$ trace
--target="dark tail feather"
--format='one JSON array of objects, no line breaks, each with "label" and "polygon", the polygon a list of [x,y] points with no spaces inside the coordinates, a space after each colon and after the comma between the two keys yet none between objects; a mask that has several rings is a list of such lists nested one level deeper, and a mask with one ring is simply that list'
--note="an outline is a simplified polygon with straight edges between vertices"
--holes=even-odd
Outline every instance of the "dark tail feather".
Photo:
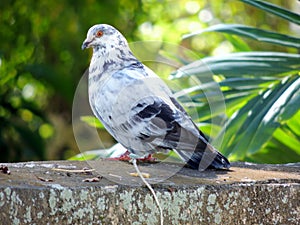
[{"label": "dark tail feather", "polygon": [[229,169],[230,167],[230,163],[228,159],[223,155],[222,155],[219,151],[217,156],[210,166],[213,168],[218,169]]},{"label": "dark tail feather", "polygon": [[213,146],[208,143],[204,143],[201,139],[199,141],[194,152],[194,153],[189,152],[185,151],[178,151],[179,155],[187,162],[187,165],[194,169],[200,170],[204,170],[208,168],[219,169],[229,169],[230,167],[230,163],[226,157],[216,150]]},{"label": "dark tail feather", "polygon": [[221,169],[229,169],[230,167],[230,163],[228,159],[219,152],[218,152],[214,160],[208,168]]}]

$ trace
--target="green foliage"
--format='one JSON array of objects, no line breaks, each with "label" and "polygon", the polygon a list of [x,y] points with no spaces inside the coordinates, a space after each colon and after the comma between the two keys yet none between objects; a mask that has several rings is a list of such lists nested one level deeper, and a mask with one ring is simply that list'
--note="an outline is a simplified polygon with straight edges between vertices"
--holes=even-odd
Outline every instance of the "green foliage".
[{"label": "green foliage", "polygon": [[299,25],[300,23],[299,19],[299,15],[290,11],[273,4],[265,1],[253,0],[239,0],[245,3],[249,4],[265,11],[273,14],[280,17],[285,19],[291,22]]},{"label": "green foliage", "polygon": [[183,37],[186,38],[191,37],[195,35],[199,35],[206,32],[221,32],[233,35],[237,35],[239,36],[251,38],[258,41],[272,43],[272,44],[276,44],[288,47],[300,48],[300,39],[295,37],[290,36],[283,34],[278,33],[260,29],[254,28],[253,27],[236,24],[219,24],[207,28],[197,32],[187,35]]},{"label": "green foliage", "polygon": [[16,42],[17,48],[11,50],[8,59],[2,58],[1,60],[0,73],[0,119],[1,123],[0,130],[0,147],[2,160],[15,160],[26,159],[26,157],[33,159],[37,158],[41,159],[45,159],[45,143],[41,137],[39,128],[47,122],[40,109],[47,94],[46,92],[44,96],[38,96],[38,92],[43,92],[45,88],[43,84],[33,78],[31,74],[23,70],[25,63],[31,59],[33,52],[33,46],[29,46],[25,47],[24,40]]},{"label": "green foliage", "polygon": [[[71,105],[78,82],[88,66],[91,53],[81,51],[80,47],[90,26],[97,23],[108,23],[118,28],[126,37],[128,41],[158,40],[163,42],[171,42],[195,50],[198,54],[191,54],[185,58],[180,55],[173,55],[172,60],[176,59],[181,63],[186,64],[208,55],[219,56],[204,58],[207,65],[212,66],[223,92],[227,106],[227,114],[229,118],[251,98],[267,90],[270,85],[275,84],[274,89],[284,81],[289,84],[297,75],[297,54],[298,38],[286,34],[289,27],[287,20],[299,25],[298,15],[275,5],[262,1],[243,1],[250,5],[231,0],[213,1],[206,0],[155,1],[148,0],[134,1],[127,0],[117,1],[104,0],[100,1],[92,0],[74,1],[64,0],[58,1],[39,1],[29,0],[25,1],[5,0],[0,2],[0,128],[0,161],[38,160],[45,159],[61,159],[76,153],[76,144],[71,132]],[[282,162],[289,161],[293,153],[294,161],[299,156],[294,152],[295,141],[299,136],[298,127],[295,123],[300,114],[288,115],[294,110],[290,109],[286,113],[284,120],[276,129],[263,149],[243,159],[264,162],[268,162],[265,158],[273,151],[274,158],[268,160],[278,163],[279,147],[287,149]],[[202,129],[208,133],[212,128],[216,134],[223,129],[211,123],[209,109],[199,90],[197,95],[193,96],[198,101],[192,103],[198,107]],[[202,29],[205,35],[194,35],[187,39],[181,40],[182,34],[194,33]],[[231,54],[224,62],[219,53],[246,51],[250,54],[240,53]],[[178,78],[182,88],[188,88],[190,84],[187,77]],[[272,0],[272,2],[291,8],[292,1]],[[211,77],[202,76],[201,81],[212,82]],[[266,53],[250,52],[252,48],[258,51],[264,49]],[[248,71],[242,76],[238,76],[238,71]],[[191,94],[199,87],[190,87]],[[283,139],[278,138],[287,134],[290,138]],[[91,118],[82,118],[92,123]],[[171,56],[171,52],[165,51],[166,55]],[[231,69],[221,70],[224,66]],[[239,69],[240,64],[245,69]],[[280,68],[281,74],[276,73]],[[247,39],[240,39],[241,35]]]},{"label": "green foliage", "polygon": [[82,119],[80,120],[86,123],[92,127],[99,129],[104,129],[104,126],[103,125],[96,117],[92,116],[83,116],[79,119]]},{"label": "green foliage", "polygon": [[[132,3],[130,9],[126,9],[124,3],[109,1],[74,1],[63,0],[58,2],[52,1],[36,1],[32,0],[24,1],[5,0],[0,2],[1,11],[0,16],[0,122],[0,145],[1,161],[38,160],[43,160],[49,157],[54,158],[62,158],[62,151],[71,148],[75,148],[69,139],[74,137],[66,136],[72,130],[71,123],[71,108],[73,97],[78,81],[88,66],[89,57],[87,52],[82,52],[80,47],[89,27],[96,23],[105,22],[117,25],[130,36],[136,25],[133,19],[138,6]],[[123,23],[124,20],[132,20],[132,23]],[[69,130],[57,130],[67,126]],[[123,15],[118,14],[123,6]],[[48,148],[55,153],[46,153]],[[55,136],[56,132],[62,135]],[[57,125],[56,129],[53,124]]]},{"label": "green foliage", "polygon": [[[243,160],[268,163],[296,162],[300,160],[299,110],[300,106],[300,55],[280,52],[262,52],[250,51],[211,57],[207,57],[184,66],[171,76],[175,79],[182,79],[192,76],[196,77],[200,80],[208,76],[210,71],[215,75],[215,79],[220,85],[225,101],[227,118],[217,138],[224,138],[220,150],[232,160]],[[292,36],[241,25],[220,24],[185,36],[187,39],[206,32],[218,32],[250,38],[258,41],[271,43],[277,45],[299,49],[300,39]],[[277,6],[259,1],[242,1],[282,17],[291,22],[300,21],[300,16]],[[190,94],[192,102],[204,102],[205,95],[212,95],[216,93],[209,93],[208,84],[203,84],[181,92]],[[219,114],[210,114],[209,106],[212,102],[207,103],[197,107],[201,121],[221,116]],[[182,102],[186,105],[191,105],[190,101],[183,97]],[[235,51],[243,51],[236,44]],[[233,38],[228,41],[235,41]]]}]

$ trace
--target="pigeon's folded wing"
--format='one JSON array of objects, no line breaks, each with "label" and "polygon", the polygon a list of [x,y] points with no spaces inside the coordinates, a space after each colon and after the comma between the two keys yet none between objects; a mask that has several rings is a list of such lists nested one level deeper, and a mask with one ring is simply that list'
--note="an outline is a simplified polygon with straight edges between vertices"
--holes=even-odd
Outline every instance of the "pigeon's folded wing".
[{"label": "pigeon's folded wing", "polygon": [[196,145],[197,145],[199,133],[190,119],[184,112],[182,112],[177,108],[173,104],[167,103],[162,99],[158,98],[154,98],[150,104],[138,103],[132,110],[132,112],[136,112],[130,117],[130,123],[136,127],[135,133],[139,139],[141,139],[144,143],[148,143],[150,145],[154,148],[171,149],[179,148],[186,151],[194,151]]}]

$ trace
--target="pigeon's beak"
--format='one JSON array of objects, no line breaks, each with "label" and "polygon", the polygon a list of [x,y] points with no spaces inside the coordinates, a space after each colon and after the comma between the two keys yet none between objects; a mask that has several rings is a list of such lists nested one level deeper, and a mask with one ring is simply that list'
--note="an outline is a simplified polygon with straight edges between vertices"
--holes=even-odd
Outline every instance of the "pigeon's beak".
[{"label": "pigeon's beak", "polygon": [[81,47],[82,49],[83,50],[90,47],[90,43],[92,42],[86,39],[83,43]]}]

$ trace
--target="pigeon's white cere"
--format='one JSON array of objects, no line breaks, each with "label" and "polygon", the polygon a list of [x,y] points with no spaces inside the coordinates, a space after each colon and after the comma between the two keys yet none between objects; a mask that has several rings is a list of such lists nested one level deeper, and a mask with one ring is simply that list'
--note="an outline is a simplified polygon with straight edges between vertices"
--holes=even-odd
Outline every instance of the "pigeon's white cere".
[{"label": "pigeon's white cere", "polygon": [[204,135],[197,127],[182,107],[172,95],[172,93],[167,86],[155,73],[140,62],[136,58],[132,53],[124,36],[112,26],[104,24],[99,24],[90,28],[86,38],[82,45],[82,49],[89,48],[93,48],[93,54],[89,69],[89,101],[94,114],[100,120],[111,135],[130,152],[138,157],[143,157],[158,151],[172,150],[177,151],[184,161],[192,168],[201,170],[205,169],[209,166],[214,168],[223,169],[227,169],[231,166],[227,159],[212,146],[208,142]]}]

